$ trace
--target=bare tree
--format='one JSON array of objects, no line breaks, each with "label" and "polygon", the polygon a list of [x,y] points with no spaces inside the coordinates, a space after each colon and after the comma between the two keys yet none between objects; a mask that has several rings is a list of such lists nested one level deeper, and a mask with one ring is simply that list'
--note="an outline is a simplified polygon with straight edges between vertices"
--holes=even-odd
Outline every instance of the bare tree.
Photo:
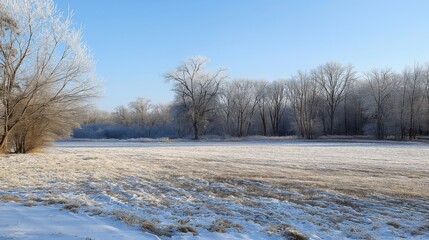
[{"label": "bare tree", "polygon": [[[9,144],[23,139],[12,139],[12,136],[21,136],[38,135],[29,133],[34,130],[33,124],[40,123],[49,116],[55,116],[55,118],[49,118],[51,125],[57,125],[69,131],[76,123],[76,119],[69,121],[70,113],[78,114],[94,95],[96,87],[91,78],[93,65],[86,46],[81,43],[81,32],[72,28],[72,22],[70,17],[64,17],[56,8],[52,0],[30,0],[26,1],[8,0],[1,0],[0,5],[0,86],[1,97],[0,116],[1,121],[0,148],[2,152],[21,152],[25,150],[12,149]],[[42,131],[48,136],[56,136],[58,132],[49,127]],[[31,127],[23,128],[24,124]],[[26,146],[22,148],[29,150]]]},{"label": "bare tree", "polygon": [[[403,124],[401,129],[402,137],[404,137],[405,127],[405,123],[408,127],[408,135],[409,139],[415,139],[417,132],[419,120],[419,115],[422,109],[422,105],[425,97],[424,90],[425,92],[425,83],[423,67],[419,65],[415,65],[413,69],[405,68],[402,74],[403,84],[402,108],[401,115],[401,121]],[[408,115],[408,119],[404,118]]]},{"label": "bare tree", "polygon": [[426,64],[425,68],[424,69],[424,74],[425,86],[426,104],[426,117],[427,133],[429,133],[429,64]]},{"label": "bare tree", "polygon": [[299,132],[303,138],[311,139],[315,137],[315,133],[318,122],[318,113],[319,109],[318,96],[318,86],[314,79],[305,72],[299,71],[296,76],[293,77],[292,80],[288,82],[288,89],[290,102],[294,113],[295,119]]},{"label": "bare tree", "polygon": [[144,125],[148,125],[150,121],[149,116],[149,112],[152,107],[151,101],[150,100],[143,97],[140,97],[135,100],[129,103],[129,107],[131,111],[131,116],[133,124],[136,124],[144,126]]},{"label": "bare tree", "polygon": [[267,113],[269,112],[268,107],[268,93],[269,95],[268,88],[269,84],[265,81],[261,80],[255,83],[257,92],[256,95],[259,96],[259,100],[257,103],[257,112],[259,116],[261,127],[261,132],[264,137],[268,134],[268,120]]},{"label": "bare tree", "polygon": [[312,75],[320,86],[322,95],[323,95],[329,120],[329,127],[328,131],[332,136],[334,133],[334,122],[335,114],[340,103],[344,100],[345,92],[349,84],[356,79],[355,74],[351,65],[346,66],[342,66],[341,64],[333,62],[329,62],[325,64],[318,67],[312,71]]},{"label": "bare tree", "polygon": [[392,112],[392,98],[395,90],[397,90],[397,85],[396,76],[394,72],[390,69],[374,69],[369,72],[365,74],[367,83],[369,88],[369,97],[367,107],[369,116],[375,119],[376,124],[375,131],[375,136],[379,139],[384,139],[386,135],[386,129],[385,125],[388,119],[387,119]]},{"label": "bare tree", "polygon": [[148,129],[148,136],[151,137],[153,132],[152,129],[157,125],[163,126],[165,127],[170,121],[170,105],[166,104],[155,104],[157,105],[152,105],[150,109],[152,111],[148,112],[148,113],[146,121],[147,121],[146,126]]},{"label": "bare tree", "polygon": [[194,133],[194,139],[198,139],[201,132],[206,128],[208,119],[207,118],[210,113],[216,110],[218,102],[219,89],[222,81],[228,77],[223,74],[224,69],[219,69],[214,72],[207,72],[204,68],[208,60],[206,57],[194,57],[185,61],[175,69],[164,76],[167,81],[173,81],[174,83],[173,91],[175,92],[175,102],[181,106],[185,110],[184,115],[191,122]]},{"label": "bare tree", "polygon": [[76,111],[71,111],[67,108],[62,109],[58,109],[56,105],[52,107],[47,107],[42,109],[31,117],[18,122],[16,127],[11,133],[11,147],[13,147],[15,153],[25,153],[44,146],[46,145],[59,136],[65,136],[71,134],[71,128],[78,127],[80,112]]},{"label": "bare tree", "polygon": [[150,116],[151,121],[151,125],[157,125],[155,124],[162,125],[166,125],[169,123],[170,119],[170,111],[171,106],[168,104],[157,104],[153,106]]},{"label": "bare tree", "polygon": [[225,104],[226,114],[226,124],[232,126],[228,128],[232,134],[241,137],[246,135],[250,129],[254,114],[255,114],[256,108],[261,98],[260,92],[257,90],[257,86],[255,81],[244,79],[237,79],[230,82],[227,82],[224,91]]},{"label": "bare tree", "polygon": [[114,122],[113,115],[111,112],[103,110],[97,109],[91,108],[93,109],[88,109],[85,113],[84,111],[82,124],[93,124],[102,123],[107,124],[105,123],[110,123],[110,124]]},{"label": "bare tree", "polygon": [[367,96],[367,84],[364,83],[364,81],[354,81],[350,86],[347,92],[347,107],[345,107],[345,115],[347,115],[347,124],[345,124],[346,134],[359,135],[363,134],[364,128],[367,122],[367,116],[364,109],[365,99],[361,96]]},{"label": "bare tree", "polygon": [[286,108],[287,98],[287,94],[286,81],[282,80],[276,80],[278,81],[273,81],[270,85],[268,89],[268,106],[270,122],[273,135],[277,136],[280,135],[280,125],[284,115]]},{"label": "bare tree", "polygon": [[127,126],[130,126],[132,122],[132,115],[130,111],[127,107],[123,105],[120,105],[116,107],[115,110],[113,114],[115,122],[115,123],[120,124]]}]

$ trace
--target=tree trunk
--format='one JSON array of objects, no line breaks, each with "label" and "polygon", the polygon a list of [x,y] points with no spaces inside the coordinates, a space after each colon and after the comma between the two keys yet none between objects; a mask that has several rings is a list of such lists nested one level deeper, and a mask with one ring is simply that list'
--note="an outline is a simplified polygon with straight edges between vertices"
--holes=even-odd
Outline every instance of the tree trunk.
[{"label": "tree trunk", "polygon": [[263,130],[263,136],[267,136],[267,127],[265,117],[265,113],[261,113],[261,118]]},{"label": "tree trunk", "polygon": [[331,137],[334,133],[334,110],[332,109],[330,109],[329,116],[330,120],[329,118],[330,122],[330,129],[329,129]]},{"label": "tree trunk", "polygon": [[9,152],[8,146],[9,134],[9,127],[8,116],[6,113],[4,121],[4,130],[3,135],[0,141],[0,152],[7,153]]},{"label": "tree trunk", "polygon": [[194,140],[198,140],[199,138],[198,123],[198,122],[194,120],[193,124],[194,132]]},{"label": "tree trunk", "polygon": [[377,124],[376,129],[377,127],[377,134],[376,132],[377,139],[384,139],[384,129],[382,120],[378,115],[377,118]]},{"label": "tree trunk", "polygon": [[348,135],[348,131],[347,116],[347,96],[345,96],[344,99],[344,123],[345,133],[346,137]]},{"label": "tree trunk", "polygon": [[8,153],[8,143],[7,145],[8,139],[8,134],[5,134],[0,141],[0,152],[3,153]]},{"label": "tree trunk", "polygon": [[414,121],[414,101],[415,100],[411,101],[410,118],[409,136],[410,141],[411,139],[415,139]]},{"label": "tree trunk", "polygon": [[323,133],[323,135],[327,136],[325,135],[327,135],[326,122],[325,111],[323,111],[322,116]]}]

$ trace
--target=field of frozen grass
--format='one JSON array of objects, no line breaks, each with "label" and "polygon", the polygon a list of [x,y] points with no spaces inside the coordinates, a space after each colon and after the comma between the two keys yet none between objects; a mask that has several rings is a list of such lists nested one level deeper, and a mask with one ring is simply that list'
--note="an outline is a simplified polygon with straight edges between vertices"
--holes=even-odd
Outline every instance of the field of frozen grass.
[{"label": "field of frozen grass", "polygon": [[[137,234],[142,239],[296,239],[429,239],[429,144],[413,142],[335,141],[266,140],[252,141],[214,142],[192,142],[84,141],[60,142],[42,152],[25,155],[0,156],[0,239],[40,239],[47,234],[57,234],[55,239],[75,239],[79,237],[90,239],[122,239],[134,239]],[[55,229],[55,224],[30,219],[45,219],[37,213],[56,214],[70,225],[83,224],[81,229],[70,230],[65,223],[58,223],[59,229]],[[91,224],[108,232],[92,232],[82,227]],[[42,234],[38,229],[48,229]]]}]

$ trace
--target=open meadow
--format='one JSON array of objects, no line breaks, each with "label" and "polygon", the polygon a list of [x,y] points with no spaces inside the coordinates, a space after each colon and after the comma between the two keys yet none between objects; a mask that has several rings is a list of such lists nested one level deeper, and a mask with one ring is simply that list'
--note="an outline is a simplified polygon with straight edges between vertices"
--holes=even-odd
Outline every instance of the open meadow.
[{"label": "open meadow", "polygon": [[[12,154],[0,157],[0,212],[15,207],[25,213],[25,209],[56,208],[71,216],[77,215],[86,221],[106,219],[124,229],[145,239],[274,239],[420,239],[429,238],[429,144],[416,142],[362,141],[350,141],[346,142],[324,141],[278,140],[268,139],[259,141],[195,142],[81,141],[59,142],[44,151],[23,155]],[[6,225],[3,218],[0,227],[0,239],[36,239],[37,233],[31,238],[31,231],[19,238],[11,232],[12,223]],[[87,232],[85,237],[99,240]],[[77,239],[71,237],[64,234],[63,239]],[[67,230],[51,230],[58,232]]]},{"label": "open meadow", "polygon": [[246,0],[190,1],[0,0],[0,240],[246,240],[429,239],[429,61],[428,0],[398,1],[250,1]]}]

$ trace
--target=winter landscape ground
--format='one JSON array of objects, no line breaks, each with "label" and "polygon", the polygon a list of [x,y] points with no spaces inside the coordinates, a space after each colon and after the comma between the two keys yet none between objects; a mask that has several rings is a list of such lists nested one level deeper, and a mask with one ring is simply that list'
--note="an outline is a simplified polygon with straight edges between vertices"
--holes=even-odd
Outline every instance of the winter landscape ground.
[{"label": "winter landscape ground", "polygon": [[170,141],[150,142],[128,141],[76,141],[60,142],[42,152],[23,155],[8,155],[0,157],[0,239],[225,239],[429,239],[429,144],[416,142],[364,141],[306,141],[282,139],[278,140],[267,139],[254,141],[204,142]]}]

